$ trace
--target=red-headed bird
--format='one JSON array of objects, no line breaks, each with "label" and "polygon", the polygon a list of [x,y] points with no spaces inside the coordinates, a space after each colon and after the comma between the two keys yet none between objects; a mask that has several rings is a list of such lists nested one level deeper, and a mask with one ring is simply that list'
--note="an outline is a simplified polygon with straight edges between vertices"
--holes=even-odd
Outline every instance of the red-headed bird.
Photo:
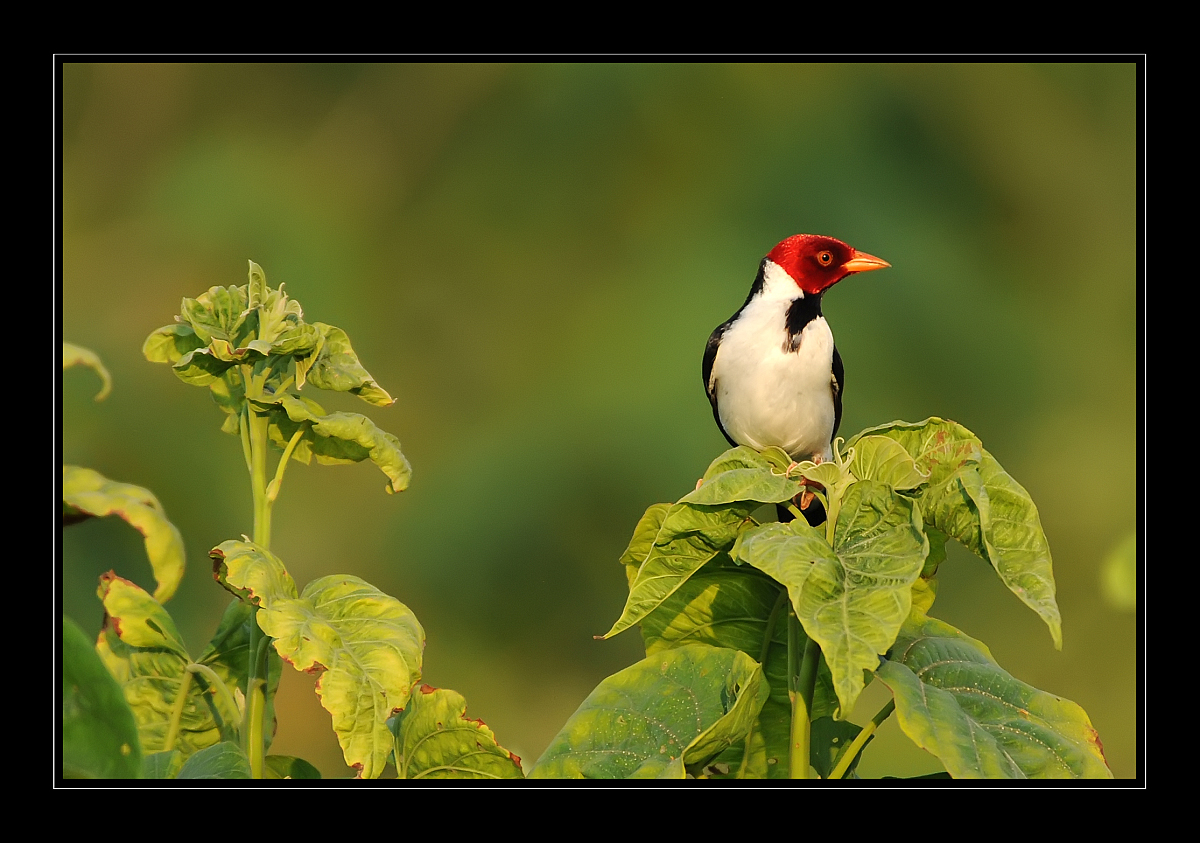
[{"label": "red-headed bird", "polygon": [[796,461],[822,462],[832,458],[831,444],[841,421],[844,380],[843,364],[820,304],[826,290],[847,276],[890,266],[886,261],[857,250],[839,240],[826,236],[798,234],[779,242],[762,261],[746,301],[734,315],[711,333],[703,358],[703,378],[716,422],[731,445],[747,445],[759,450],[777,445]]}]

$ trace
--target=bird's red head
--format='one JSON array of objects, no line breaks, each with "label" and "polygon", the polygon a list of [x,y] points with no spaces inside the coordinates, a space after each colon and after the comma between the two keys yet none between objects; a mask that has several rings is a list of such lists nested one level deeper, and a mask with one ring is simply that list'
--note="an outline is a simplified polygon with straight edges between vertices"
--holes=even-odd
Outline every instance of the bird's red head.
[{"label": "bird's red head", "polygon": [[889,262],[862,252],[835,238],[817,235],[799,234],[783,240],[766,256],[786,271],[799,287],[807,294],[819,294],[845,277],[854,273],[889,267]]}]

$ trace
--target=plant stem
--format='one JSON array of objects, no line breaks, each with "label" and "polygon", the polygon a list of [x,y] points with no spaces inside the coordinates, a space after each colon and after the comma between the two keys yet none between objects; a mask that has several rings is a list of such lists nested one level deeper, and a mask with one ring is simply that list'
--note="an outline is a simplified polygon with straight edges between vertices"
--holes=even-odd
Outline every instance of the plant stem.
[{"label": "plant stem", "polygon": [[273,504],[278,495],[286,468],[293,452],[309,426],[303,424],[293,435],[286,446],[277,466],[274,478],[266,487],[266,493],[269,503]]},{"label": "plant stem", "polygon": [[168,752],[172,750],[178,737],[183,712],[192,680],[192,672],[185,671],[180,681],[179,692],[172,709],[166,737],[162,751]]},{"label": "plant stem", "polygon": [[[808,779],[810,770],[811,714],[818,665],[821,654],[819,645],[812,638],[807,638],[803,653],[803,659],[797,672],[788,677],[792,688],[790,695],[792,707],[790,767],[790,778]],[[801,631],[799,621],[792,610],[789,614],[789,651],[798,651],[798,638]]]},{"label": "plant stem", "polygon": [[[788,597],[786,588],[781,588],[779,594],[767,620],[759,660],[765,674],[768,656],[774,633],[774,629],[780,612],[786,603]],[[754,723],[752,723],[745,739],[745,747],[742,760],[738,771],[737,778],[745,778],[748,767],[754,730]]]},{"label": "plant stem", "polygon": [[[251,457],[251,480],[254,509],[254,542],[265,550],[269,550],[271,534],[271,514],[273,499],[268,493],[267,480],[267,461],[269,434],[269,418],[255,409],[252,399],[260,398],[267,371],[256,371],[247,378],[243,368],[246,385],[247,408]],[[263,718],[266,705],[266,685],[265,670],[259,672],[264,662],[266,640],[257,624],[257,607],[251,616],[249,634],[249,660],[242,734],[253,778],[262,778],[264,766]]]},{"label": "plant stem", "polygon": [[895,702],[893,698],[873,717],[869,724],[862,729],[842,755],[829,775],[829,779],[839,779],[843,777],[851,764],[871,737],[879,727],[895,709]]},{"label": "plant stem", "polygon": [[252,779],[262,779],[265,766],[264,726],[266,699],[266,648],[270,642],[263,636],[252,656],[256,668],[248,682],[246,717],[246,752],[250,762]]}]

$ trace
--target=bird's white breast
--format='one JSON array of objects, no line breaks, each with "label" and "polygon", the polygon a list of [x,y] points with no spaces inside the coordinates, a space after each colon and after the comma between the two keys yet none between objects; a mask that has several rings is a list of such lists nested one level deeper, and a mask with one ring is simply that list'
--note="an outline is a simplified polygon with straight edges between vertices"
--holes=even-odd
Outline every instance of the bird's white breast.
[{"label": "bird's white breast", "polygon": [[725,332],[715,358],[712,373],[716,385],[718,411],[722,425],[734,441],[759,449],[777,445],[798,461],[816,456],[831,459],[830,445],[835,419],[831,378],[834,339],[825,318],[817,316],[804,327],[796,351],[788,350],[787,311],[800,293],[789,277],[790,290],[768,271],[762,294],[746,305],[738,318]]}]

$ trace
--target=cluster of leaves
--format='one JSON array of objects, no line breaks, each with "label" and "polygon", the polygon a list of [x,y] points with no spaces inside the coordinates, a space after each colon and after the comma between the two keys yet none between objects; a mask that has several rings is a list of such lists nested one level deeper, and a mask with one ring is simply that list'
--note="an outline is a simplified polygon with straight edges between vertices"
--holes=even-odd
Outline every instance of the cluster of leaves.
[{"label": "cluster of leaves", "polygon": [[144,343],[143,353],[150,362],[167,363],[183,383],[208,387],[216,404],[227,414],[222,429],[231,434],[249,435],[250,411],[267,416],[270,442],[285,451],[285,457],[304,463],[340,464],[370,459],[386,474],[388,493],[403,491],[411,479],[411,468],[395,436],[379,429],[368,417],[353,413],[326,413],[317,402],[288,389],[300,390],[306,383],[318,388],[354,394],[373,406],[389,406],[395,400],[376,383],[359,361],[344,330],[321,322],[305,323],[300,305],[280,289],[271,289],[261,268],[251,261],[248,285],[213,288],[195,299],[184,298],[177,321],[153,332]]},{"label": "cluster of leaves", "polygon": [[[521,778],[520,760],[498,745],[485,723],[465,717],[466,702],[456,692],[419,686],[425,635],[415,615],[401,602],[352,575],[320,577],[300,591],[279,558],[269,551],[270,515],[290,460],[336,464],[370,460],[386,474],[389,494],[406,489],[412,472],[396,438],[359,413],[328,413],[299,390],[306,385],[354,394],[376,407],[394,402],[360,364],[344,331],[334,326],[305,322],[299,304],[268,284],[261,268],[251,262],[247,286],[214,287],[196,299],[184,299],[176,322],[152,333],[143,347],[147,360],[169,364],[183,382],[207,388],[226,416],[222,429],[241,438],[255,499],[255,537],[224,542],[211,551],[215,579],[235,596],[201,656],[193,660],[164,604],[175,593],[185,566],[182,540],[152,493],[78,467],[63,466],[63,526],[95,516],[118,514],[143,533],[157,585],[153,594],[111,572],[102,577],[98,593],[106,614],[95,644],[73,621],[63,618],[63,771],[65,777],[234,778],[317,778],[316,769],[298,757],[263,756],[274,732],[273,700],[284,661],[318,678],[315,689],[330,715],[347,764],[365,778],[379,777],[391,762],[401,777]],[[64,366],[91,365],[109,386],[108,373],[92,352],[64,344]],[[269,480],[267,451],[283,451]]]},{"label": "cluster of leaves", "polygon": [[[919,424],[895,423],[863,431],[830,464],[792,463],[781,451],[734,448],[713,462],[696,489],[674,504],[652,505],[643,516],[622,559],[630,586],[626,608],[605,638],[640,624],[647,651],[646,660],[604,682],[560,733],[532,771],[533,775],[607,777],[787,777],[791,717],[787,631],[780,619],[788,607],[821,654],[813,695],[810,763],[821,777],[854,775],[861,729],[845,720],[867,682],[880,679],[894,695],[880,721],[894,709],[903,732],[939,759],[951,777],[1110,777],[1095,731],[1080,707],[1022,683],[1000,668],[984,645],[929,615],[948,536],[988,561],[1007,587],[1046,621],[1056,647],[1062,638],[1049,550],[1033,502],[966,428],[934,417]],[[823,486],[829,521],[815,529],[803,519],[759,524],[752,516],[764,504],[786,504],[817,482]]]}]

